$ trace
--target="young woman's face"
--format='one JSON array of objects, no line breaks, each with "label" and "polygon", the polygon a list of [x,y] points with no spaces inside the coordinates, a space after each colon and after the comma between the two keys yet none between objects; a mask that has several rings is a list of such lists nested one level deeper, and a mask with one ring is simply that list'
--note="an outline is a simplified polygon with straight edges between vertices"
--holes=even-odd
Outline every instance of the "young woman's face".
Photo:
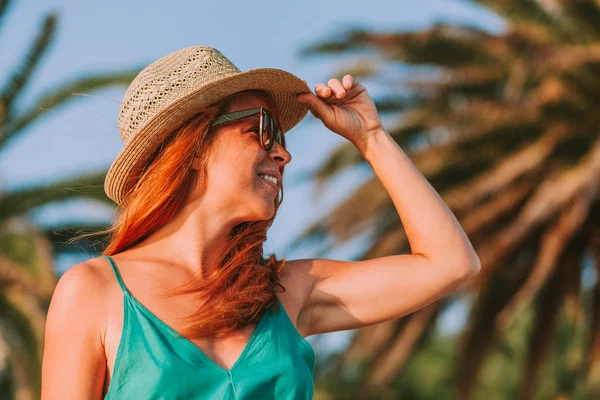
[{"label": "young woman's face", "polygon": [[[265,220],[271,218],[275,210],[275,202],[282,184],[281,179],[282,167],[291,161],[291,155],[276,140],[269,151],[265,150],[260,143],[259,130],[259,114],[212,128],[212,134],[216,135],[210,152],[207,169],[207,181],[205,186],[204,201],[218,212],[226,213],[238,222]],[[242,92],[234,96],[222,112],[224,113],[260,107],[266,107],[273,115],[279,123],[279,115],[270,98],[251,92]],[[268,171],[277,175],[277,186],[257,175]]]}]

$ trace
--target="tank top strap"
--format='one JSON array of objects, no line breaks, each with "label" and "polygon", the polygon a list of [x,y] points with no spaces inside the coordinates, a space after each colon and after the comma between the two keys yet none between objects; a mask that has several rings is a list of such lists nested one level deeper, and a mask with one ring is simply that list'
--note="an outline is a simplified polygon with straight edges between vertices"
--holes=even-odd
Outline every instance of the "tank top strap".
[{"label": "tank top strap", "polygon": [[119,285],[125,294],[129,294],[129,293],[126,287],[123,282],[120,274],[113,260],[110,256],[106,255],[101,256],[104,257],[108,259],[113,270]]}]

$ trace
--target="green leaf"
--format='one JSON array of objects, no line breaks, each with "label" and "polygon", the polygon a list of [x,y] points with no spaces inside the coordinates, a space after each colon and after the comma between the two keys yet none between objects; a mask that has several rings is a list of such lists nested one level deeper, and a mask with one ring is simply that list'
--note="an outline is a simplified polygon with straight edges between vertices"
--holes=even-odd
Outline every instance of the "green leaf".
[{"label": "green leaf", "polygon": [[83,175],[50,184],[17,190],[9,192],[0,197],[0,219],[3,219],[19,215],[26,214],[37,207],[55,202],[68,200],[76,198],[81,198],[94,200],[108,204],[114,204],[105,194],[103,188],[103,184],[106,174],[105,170],[102,172]]},{"label": "green leaf", "polygon": [[4,134],[0,139],[0,151],[4,148],[9,141],[14,139],[24,133],[25,129],[33,122],[45,115],[48,111],[57,109],[68,101],[77,99],[76,95],[86,92],[104,88],[116,85],[122,85],[130,83],[137,73],[137,70],[131,71],[99,74],[78,78],[70,82],[65,83],[43,95],[26,111],[19,115],[13,117],[7,122],[4,130]]}]

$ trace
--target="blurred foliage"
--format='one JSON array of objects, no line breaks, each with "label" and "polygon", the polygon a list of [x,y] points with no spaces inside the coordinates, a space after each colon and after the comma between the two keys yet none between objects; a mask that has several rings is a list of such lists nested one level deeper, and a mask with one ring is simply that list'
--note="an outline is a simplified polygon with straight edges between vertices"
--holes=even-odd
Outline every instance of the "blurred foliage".
[{"label": "blurred foliage", "polygon": [[[50,299],[57,280],[54,270],[53,259],[57,254],[94,249],[95,243],[83,240],[75,247],[66,241],[84,231],[94,231],[107,226],[82,221],[74,221],[53,226],[40,227],[31,222],[31,213],[40,207],[73,199],[90,199],[112,206],[112,201],[107,198],[103,191],[103,183],[106,170],[90,175],[78,176],[44,185],[14,189],[0,189],[0,399],[39,399],[45,318]],[[43,118],[48,110],[56,110],[73,100],[73,93],[94,91],[110,86],[128,84],[138,71],[119,72],[83,76],[61,84],[41,95],[29,105],[19,102],[45,53],[49,50],[54,39],[59,15],[50,12],[44,18],[37,35],[32,41],[15,71],[7,76],[0,88],[0,158],[15,143],[24,137],[29,127]],[[0,0],[0,26],[8,14],[10,0]]]},{"label": "blurred foliage", "polygon": [[[432,328],[451,301],[450,295],[396,320],[362,328],[353,335],[351,343],[321,375],[320,381],[331,391],[346,389],[340,398],[414,398],[499,399],[600,398],[600,278],[586,287],[581,280],[585,268],[600,270],[600,115],[596,111],[600,101],[600,3],[592,0],[530,0],[470,1],[471,6],[496,13],[505,23],[502,33],[493,33],[474,26],[438,23],[421,30],[380,32],[355,27],[308,45],[299,53],[308,59],[330,54],[354,56],[357,60],[326,76],[341,79],[346,73],[381,87],[384,93],[373,96],[387,130],[451,208],[473,243],[482,263],[482,271],[460,290],[474,299],[465,329],[453,344],[432,337]],[[337,206],[305,230],[289,247],[318,244],[320,256],[370,230],[361,260],[411,252],[395,206],[374,174],[350,192]],[[350,142],[344,142],[319,166],[304,177],[318,182],[318,194],[344,171],[369,166]],[[517,321],[527,311],[532,314],[529,328],[520,329]],[[570,336],[575,329],[584,329],[585,336]],[[334,382],[344,382],[333,390]]]}]

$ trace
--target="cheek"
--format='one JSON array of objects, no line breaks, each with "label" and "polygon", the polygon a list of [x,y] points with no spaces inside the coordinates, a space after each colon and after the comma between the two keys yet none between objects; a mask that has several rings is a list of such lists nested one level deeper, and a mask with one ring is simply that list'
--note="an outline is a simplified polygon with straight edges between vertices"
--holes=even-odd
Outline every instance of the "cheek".
[{"label": "cheek", "polygon": [[253,165],[245,164],[240,160],[236,160],[232,160],[228,163],[219,163],[219,166],[215,165],[213,169],[209,171],[209,184],[210,188],[224,194],[235,194],[245,190],[251,189],[256,183],[256,175],[253,171]]},{"label": "cheek", "polygon": [[256,174],[257,156],[251,147],[252,143],[248,143],[241,140],[235,142],[222,143],[217,152],[213,153],[214,157],[209,164],[208,173],[208,179],[209,189],[225,195],[235,195],[241,191],[250,190],[258,184]]}]

